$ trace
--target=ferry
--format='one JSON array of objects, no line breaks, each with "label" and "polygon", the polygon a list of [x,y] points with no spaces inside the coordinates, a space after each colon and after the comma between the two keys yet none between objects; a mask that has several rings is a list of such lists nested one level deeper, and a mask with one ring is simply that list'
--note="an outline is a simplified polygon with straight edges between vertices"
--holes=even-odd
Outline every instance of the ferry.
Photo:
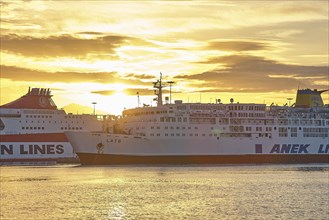
[{"label": "ferry", "polygon": [[162,90],[164,83],[160,74],[160,79],[155,82],[157,106],[146,106],[123,110],[121,117],[113,121],[112,125],[102,132],[80,131],[70,131],[64,132],[83,165],[110,165],[133,164],[263,164],[270,163],[274,164],[295,163],[329,163],[329,106],[324,104],[320,94],[328,90],[321,91],[308,89],[298,89],[295,104],[282,106],[251,103],[238,103],[231,99],[229,103],[225,104],[218,100],[214,103],[183,103],[180,99],[172,103],[162,103]]},{"label": "ferry", "polygon": [[1,144],[0,153],[0,164],[16,163],[19,164],[31,163],[66,162],[78,162],[77,157],[73,150],[64,133],[66,131],[103,131],[103,118],[96,115],[88,114],[67,114],[63,109],[58,109],[52,98],[50,89],[42,88],[29,88],[28,92],[21,97],[9,103],[0,106],[0,140]]}]

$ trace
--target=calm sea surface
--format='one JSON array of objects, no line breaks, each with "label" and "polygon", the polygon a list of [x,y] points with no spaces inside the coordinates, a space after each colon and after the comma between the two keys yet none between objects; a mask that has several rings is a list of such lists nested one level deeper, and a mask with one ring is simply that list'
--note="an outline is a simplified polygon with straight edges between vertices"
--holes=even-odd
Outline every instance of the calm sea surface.
[{"label": "calm sea surface", "polygon": [[53,166],[1,166],[0,219],[329,219],[329,165],[280,165],[246,166],[186,166],[182,167],[174,166],[150,167],[146,166],[130,167],[132,166],[87,167],[75,165],[57,165]]}]

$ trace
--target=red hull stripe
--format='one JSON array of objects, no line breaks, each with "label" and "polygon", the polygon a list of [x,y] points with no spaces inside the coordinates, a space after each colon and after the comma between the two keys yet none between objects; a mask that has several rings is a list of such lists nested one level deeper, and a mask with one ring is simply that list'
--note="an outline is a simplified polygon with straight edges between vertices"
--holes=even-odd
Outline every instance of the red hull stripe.
[{"label": "red hull stripe", "polygon": [[79,160],[80,159],[71,157],[73,158],[67,157],[69,158],[24,158],[6,159],[0,159],[0,164],[4,164],[5,165],[11,163],[32,163],[45,162],[49,162],[66,163],[79,163]]},{"label": "red hull stripe", "polygon": [[68,142],[68,140],[64,133],[44,133],[40,134],[22,134],[4,135],[0,135],[0,142]]},{"label": "red hull stripe", "polygon": [[97,154],[81,153],[77,153],[81,163],[84,165],[118,165],[141,164],[281,164],[304,163],[329,163],[329,155],[327,154],[319,155],[321,154],[297,155],[230,155],[219,155],[197,156],[139,156],[119,155]]}]

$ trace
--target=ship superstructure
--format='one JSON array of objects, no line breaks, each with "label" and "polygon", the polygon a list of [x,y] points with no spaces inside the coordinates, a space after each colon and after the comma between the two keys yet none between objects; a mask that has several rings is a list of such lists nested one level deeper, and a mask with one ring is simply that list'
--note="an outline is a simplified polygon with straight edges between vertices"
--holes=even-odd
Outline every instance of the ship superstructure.
[{"label": "ship superstructure", "polygon": [[79,132],[66,132],[68,138],[83,164],[137,164],[206,163],[302,163],[306,162],[319,163],[329,163],[329,108],[324,106],[321,96],[322,91],[306,89],[297,91],[296,103],[292,106],[280,106],[250,103],[234,103],[233,99],[228,105],[219,102],[210,104],[196,103],[184,103],[179,100],[172,104],[162,104],[162,88],[161,78],[154,85],[158,89],[157,96],[158,103],[156,107],[142,107],[124,110],[121,117],[107,133]]},{"label": "ship superstructure", "polygon": [[99,120],[96,115],[80,114],[82,115],[68,114],[63,110],[58,109],[52,98],[50,89],[37,88],[33,88],[28,90],[27,94],[14,101],[4,105],[0,106],[0,136],[1,146],[0,163],[13,162],[33,162],[54,160],[63,161],[70,159],[74,159],[76,156],[63,131],[101,131],[103,128],[102,120]]}]

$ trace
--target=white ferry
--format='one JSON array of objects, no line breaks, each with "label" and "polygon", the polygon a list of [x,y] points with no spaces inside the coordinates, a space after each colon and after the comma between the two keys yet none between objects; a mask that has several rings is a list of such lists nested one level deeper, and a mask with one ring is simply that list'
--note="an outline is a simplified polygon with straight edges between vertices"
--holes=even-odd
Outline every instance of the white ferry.
[{"label": "white ferry", "polygon": [[75,151],[84,165],[140,164],[232,164],[251,163],[255,164],[270,163],[329,163],[329,107],[324,105],[321,95],[322,91],[306,89],[297,91],[296,103],[291,106],[279,106],[249,103],[235,103],[231,98],[231,103],[225,105],[219,101],[213,104],[187,103],[177,100],[173,103],[162,104],[162,90],[163,84],[161,78],[153,84],[157,91],[157,107],[141,107],[124,110],[121,117],[115,121],[114,126],[107,128],[107,132],[73,131],[65,132]]},{"label": "white ferry", "polygon": [[5,164],[9,162],[14,163],[30,163],[54,161],[76,161],[76,156],[71,145],[64,134],[64,131],[99,131],[103,130],[103,121],[98,119],[96,115],[92,115],[82,114],[83,115],[68,114],[63,110],[59,110],[52,99],[51,91],[49,89],[37,88],[29,89],[27,94],[10,103],[0,106],[0,139],[1,143],[0,154],[0,164]]}]

